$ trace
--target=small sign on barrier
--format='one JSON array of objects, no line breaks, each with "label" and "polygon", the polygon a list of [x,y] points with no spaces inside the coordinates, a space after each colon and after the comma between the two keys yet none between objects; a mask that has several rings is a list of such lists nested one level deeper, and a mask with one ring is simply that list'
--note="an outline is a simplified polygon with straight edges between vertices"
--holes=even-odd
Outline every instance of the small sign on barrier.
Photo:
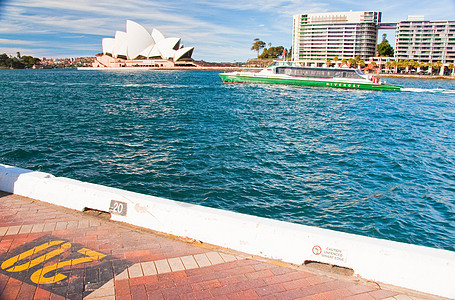
[{"label": "small sign on barrier", "polygon": [[122,216],[126,216],[127,214],[127,203],[115,200],[111,200],[109,210],[110,213]]}]

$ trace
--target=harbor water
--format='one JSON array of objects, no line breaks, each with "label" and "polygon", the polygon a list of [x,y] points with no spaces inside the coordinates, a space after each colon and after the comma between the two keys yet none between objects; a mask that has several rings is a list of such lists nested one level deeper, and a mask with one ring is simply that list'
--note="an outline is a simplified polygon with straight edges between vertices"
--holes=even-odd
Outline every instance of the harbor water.
[{"label": "harbor water", "polygon": [[293,86],[246,84],[222,84],[217,72],[207,71],[87,71],[65,70],[0,70],[0,163],[180,201],[361,235],[455,251],[455,81],[424,79],[386,79],[387,83],[405,86],[400,92],[337,89]]}]

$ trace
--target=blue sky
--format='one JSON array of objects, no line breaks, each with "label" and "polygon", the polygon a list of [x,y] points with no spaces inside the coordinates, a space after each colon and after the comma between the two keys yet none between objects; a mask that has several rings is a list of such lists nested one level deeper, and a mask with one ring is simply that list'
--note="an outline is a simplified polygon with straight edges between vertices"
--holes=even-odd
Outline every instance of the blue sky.
[{"label": "blue sky", "polygon": [[[376,10],[383,13],[382,22],[394,22],[407,19],[407,15],[425,15],[426,20],[455,20],[455,0],[339,0],[252,0],[248,1],[208,0],[169,0],[165,1],[147,0],[128,1],[124,0],[78,0],[74,1],[60,0],[0,0],[0,53],[16,54],[18,50],[23,55],[31,55],[37,57],[68,57],[93,56],[101,51],[101,38],[106,37],[113,37],[117,30],[124,31],[127,19],[138,22],[151,32],[152,28],[157,28],[167,37],[181,37],[183,45],[195,47],[193,58],[198,60],[215,61],[243,61],[255,57],[256,53],[250,50],[254,37],[276,46],[280,45],[290,48],[292,40],[292,15],[299,13]],[[388,40],[394,45],[394,31],[387,30]]]}]

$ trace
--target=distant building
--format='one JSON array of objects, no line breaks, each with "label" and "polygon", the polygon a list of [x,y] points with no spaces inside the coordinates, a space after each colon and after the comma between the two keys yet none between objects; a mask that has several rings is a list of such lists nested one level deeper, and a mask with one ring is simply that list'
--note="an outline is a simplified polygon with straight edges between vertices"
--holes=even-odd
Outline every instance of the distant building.
[{"label": "distant building", "polygon": [[408,16],[408,20],[399,22],[397,28],[396,37],[395,60],[413,60],[421,62],[435,62],[440,61],[443,63],[455,63],[455,21],[425,21],[423,16]]},{"label": "distant building", "polygon": [[126,25],[126,32],[116,31],[115,38],[103,38],[102,41],[103,54],[97,56],[95,61],[92,67],[104,68],[141,67],[173,67],[176,65],[193,65],[191,57],[194,47],[182,47],[180,43],[181,38],[165,38],[161,32],[154,28],[151,34],[142,26],[135,22],[127,20]]},{"label": "distant building", "polygon": [[347,59],[359,56],[364,60],[374,56],[376,52],[378,28],[381,21],[382,12],[370,11],[351,11],[348,12],[314,13],[304,14],[298,14],[293,16],[293,40],[292,49],[293,60],[306,63],[324,62],[328,59],[332,59],[336,56],[340,59]]}]

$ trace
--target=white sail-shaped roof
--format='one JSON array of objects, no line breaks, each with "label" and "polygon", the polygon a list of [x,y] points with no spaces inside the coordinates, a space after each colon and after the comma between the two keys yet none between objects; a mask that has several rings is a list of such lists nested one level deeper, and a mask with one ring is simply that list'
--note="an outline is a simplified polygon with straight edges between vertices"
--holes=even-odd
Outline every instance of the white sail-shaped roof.
[{"label": "white sail-shaped roof", "polygon": [[155,43],[152,37],[144,27],[133,21],[127,20],[127,26],[126,24],[127,32],[126,30],[127,36],[127,55],[129,59],[133,59],[137,57],[142,51],[150,46],[155,44]]},{"label": "white sail-shaped roof", "polygon": [[118,31],[116,31],[115,37],[115,41],[112,56],[116,58],[120,55],[125,56],[127,56],[127,36],[126,32]]},{"label": "white sail-shaped roof", "polygon": [[113,38],[103,38],[102,41],[103,54],[110,53],[108,54],[112,54],[113,52],[114,47],[115,43],[115,39]]},{"label": "white sail-shaped roof", "polygon": [[152,50],[155,46],[154,44],[151,44],[139,53],[140,56],[147,57],[147,58],[150,57],[150,54]]},{"label": "white sail-shaped roof", "polygon": [[190,58],[194,49],[194,47],[185,47],[183,48],[178,49],[180,50],[175,51],[174,56],[174,62],[178,61],[179,60],[184,57],[186,57]]},{"label": "white sail-shaped roof", "polygon": [[169,59],[173,59],[175,51],[179,48],[180,38],[165,38],[157,43],[156,45],[162,57],[162,58]]},{"label": "white sail-shaped roof", "polygon": [[160,57],[163,59],[171,59],[175,61],[185,57],[191,57],[194,48],[192,47],[180,48],[180,38],[165,38],[163,34],[157,29],[153,29],[151,36],[148,31],[141,25],[131,20],[127,20],[126,25],[126,32],[116,31],[115,38],[105,38],[102,40],[103,54],[110,54],[115,58],[123,56],[130,60],[142,56],[148,58],[155,58]]},{"label": "white sail-shaped roof", "polygon": [[155,42],[156,43],[160,42],[160,41],[165,39],[164,35],[158,30],[154,28],[152,31],[152,36]]}]

